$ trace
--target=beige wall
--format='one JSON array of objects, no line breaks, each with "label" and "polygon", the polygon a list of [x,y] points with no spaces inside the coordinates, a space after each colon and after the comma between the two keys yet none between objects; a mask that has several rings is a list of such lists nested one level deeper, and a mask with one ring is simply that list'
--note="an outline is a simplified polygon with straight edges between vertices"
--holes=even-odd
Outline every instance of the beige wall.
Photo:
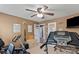
[{"label": "beige wall", "polygon": [[23,29],[24,31],[24,22],[25,24],[26,29],[25,27],[26,31],[26,39],[34,39],[34,29],[30,34],[27,30],[27,27],[29,24],[33,26],[34,28],[34,25],[36,22],[23,19],[23,18],[18,17],[5,14],[1,13],[0,14],[0,36],[4,41],[6,46],[9,42],[11,42],[13,34],[14,34],[12,30],[12,28],[13,24],[17,24],[15,23],[21,24],[21,28],[22,26],[21,30],[22,36],[24,33]]},{"label": "beige wall", "polygon": [[55,19],[47,21],[39,22],[45,24],[45,33],[47,38],[48,30],[48,26],[47,28],[48,24],[48,23],[55,22],[56,22],[57,26],[56,24],[57,31],[58,30],[61,28],[66,31],[75,32],[77,32],[79,35],[79,28],[66,28],[66,20],[72,17],[79,16],[79,13],[78,13],[68,16]]},{"label": "beige wall", "polygon": [[[0,14],[0,37],[4,40],[6,45],[10,42],[11,42],[12,37],[14,33],[13,34],[12,28],[13,24],[19,23],[19,25],[20,23],[22,27],[21,30],[22,35],[24,35],[24,27],[26,30],[26,38],[27,40],[32,39],[34,39],[34,29],[32,30],[33,32],[32,33],[28,33],[28,28],[27,27],[29,24],[33,26],[34,28],[34,24],[38,23],[37,22],[26,20],[22,18],[18,17],[5,14],[1,13]],[[56,22],[57,24],[57,30],[61,28],[64,30],[68,31],[75,32],[79,33],[79,28],[66,28],[66,21],[67,19],[75,16],[79,16],[79,13],[78,13],[68,16],[55,19],[48,21],[44,21],[39,23],[41,24],[41,23],[45,24],[45,30],[46,38],[47,38],[48,31],[47,28],[48,30],[47,24],[48,26],[48,23],[52,22]],[[25,22],[25,27],[24,25]],[[19,45],[18,43],[17,45]]]}]

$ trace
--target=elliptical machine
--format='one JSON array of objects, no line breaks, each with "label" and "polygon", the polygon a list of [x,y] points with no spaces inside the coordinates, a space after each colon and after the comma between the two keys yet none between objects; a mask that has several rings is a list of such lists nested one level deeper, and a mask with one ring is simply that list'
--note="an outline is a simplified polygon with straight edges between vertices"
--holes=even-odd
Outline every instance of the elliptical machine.
[{"label": "elliptical machine", "polygon": [[[30,53],[26,51],[29,47],[29,44],[28,43],[24,43],[23,44],[21,35],[15,35],[13,39],[12,38],[12,42],[8,43],[10,44],[5,47],[2,46],[4,46],[4,42],[1,38],[0,41],[0,53],[3,54],[30,54]],[[21,45],[21,47],[17,48],[16,49],[14,44],[17,40],[18,42],[18,39]]]},{"label": "elliptical machine", "polygon": [[21,47],[13,49],[16,51],[13,53],[20,54],[30,54],[30,53],[26,51],[29,47],[29,44],[24,42],[23,44],[21,35],[19,35],[15,36],[12,40],[13,44],[14,43],[17,41],[19,41],[21,46]]}]

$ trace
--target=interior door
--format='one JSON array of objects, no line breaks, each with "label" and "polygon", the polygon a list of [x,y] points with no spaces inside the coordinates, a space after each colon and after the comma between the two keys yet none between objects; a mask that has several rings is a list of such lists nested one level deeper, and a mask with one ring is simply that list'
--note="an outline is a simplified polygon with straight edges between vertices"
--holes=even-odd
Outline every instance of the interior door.
[{"label": "interior door", "polygon": [[35,24],[34,27],[34,33],[35,39],[38,43],[42,43],[45,42],[45,24]]},{"label": "interior door", "polygon": [[41,43],[45,42],[45,24],[40,24],[40,41]]},{"label": "interior door", "polygon": [[40,31],[39,24],[34,24],[34,38],[38,44],[40,41]]}]

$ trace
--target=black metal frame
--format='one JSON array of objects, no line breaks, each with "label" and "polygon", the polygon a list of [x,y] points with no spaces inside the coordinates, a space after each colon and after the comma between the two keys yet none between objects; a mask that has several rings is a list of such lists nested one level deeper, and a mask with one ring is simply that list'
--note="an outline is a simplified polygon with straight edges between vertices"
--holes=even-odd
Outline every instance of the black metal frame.
[{"label": "black metal frame", "polygon": [[[71,45],[73,45],[77,48],[79,48],[79,43],[78,45],[79,41],[79,35],[75,32],[68,32],[71,37],[72,40],[66,44]],[[40,45],[41,50],[45,45],[45,50],[44,50],[48,55],[48,43],[49,45],[48,40],[50,39],[48,39],[50,35],[49,33],[49,35],[46,42],[41,46]],[[54,48],[55,51],[56,49],[57,44]],[[76,41],[74,41],[75,38]],[[52,45],[51,43],[50,45]]]}]

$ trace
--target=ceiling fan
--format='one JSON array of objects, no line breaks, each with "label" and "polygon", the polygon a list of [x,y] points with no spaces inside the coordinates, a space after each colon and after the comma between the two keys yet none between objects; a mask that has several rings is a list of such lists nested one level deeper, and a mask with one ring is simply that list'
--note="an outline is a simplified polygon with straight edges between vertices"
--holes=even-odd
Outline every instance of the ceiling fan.
[{"label": "ceiling fan", "polygon": [[55,14],[53,13],[47,12],[45,11],[49,8],[47,7],[49,6],[43,5],[43,7],[36,8],[38,9],[36,10],[26,9],[24,10],[34,12],[36,13],[31,16],[32,17],[36,16],[39,17],[43,19],[46,18],[43,16],[48,15],[53,16]]}]

